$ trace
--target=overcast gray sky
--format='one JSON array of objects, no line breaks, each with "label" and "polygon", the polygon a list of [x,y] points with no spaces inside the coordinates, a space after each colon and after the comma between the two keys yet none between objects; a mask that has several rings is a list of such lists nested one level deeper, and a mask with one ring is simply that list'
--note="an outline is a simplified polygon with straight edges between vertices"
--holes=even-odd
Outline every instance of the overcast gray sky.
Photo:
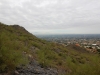
[{"label": "overcast gray sky", "polygon": [[30,32],[34,34],[68,34],[99,34],[100,32],[100,0],[0,0],[0,22],[7,24],[16,24],[20,25],[24,27]]}]

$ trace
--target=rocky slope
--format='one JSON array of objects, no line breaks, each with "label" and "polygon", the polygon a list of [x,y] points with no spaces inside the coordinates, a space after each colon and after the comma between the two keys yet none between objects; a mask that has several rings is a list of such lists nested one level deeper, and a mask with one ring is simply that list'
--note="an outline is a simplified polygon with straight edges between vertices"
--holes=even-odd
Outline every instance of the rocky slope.
[{"label": "rocky slope", "polygon": [[100,73],[100,59],[99,61],[100,55],[96,54],[92,54],[88,52],[81,48],[75,46],[71,46],[65,47],[62,45],[56,43],[48,42],[44,40],[42,40],[38,38],[30,33],[24,28],[18,25],[6,25],[2,23],[0,23],[0,74],[3,75],[39,75],[81,75],[99,75]]},{"label": "rocky slope", "polygon": [[44,68],[40,66],[42,65],[38,65],[40,64],[35,60],[32,61],[28,64],[26,68],[21,67],[17,67],[14,73],[14,75],[16,74],[17,75],[58,75],[58,73],[56,69],[50,68]]}]

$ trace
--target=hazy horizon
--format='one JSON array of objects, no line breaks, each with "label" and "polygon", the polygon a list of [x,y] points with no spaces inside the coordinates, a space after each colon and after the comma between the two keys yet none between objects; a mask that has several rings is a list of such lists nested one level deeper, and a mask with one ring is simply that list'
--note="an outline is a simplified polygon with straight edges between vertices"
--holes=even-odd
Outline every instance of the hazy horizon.
[{"label": "hazy horizon", "polygon": [[67,34],[100,34],[100,0],[22,0],[16,1],[18,0],[0,0],[0,22],[11,25],[16,24],[23,26],[26,29],[33,34]]}]

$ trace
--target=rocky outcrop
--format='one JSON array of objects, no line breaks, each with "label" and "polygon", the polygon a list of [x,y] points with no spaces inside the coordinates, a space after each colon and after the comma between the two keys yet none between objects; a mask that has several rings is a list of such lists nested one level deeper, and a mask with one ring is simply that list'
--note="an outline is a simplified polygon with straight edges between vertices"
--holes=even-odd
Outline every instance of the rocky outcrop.
[{"label": "rocky outcrop", "polygon": [[58,75],[58,73],[56,69],[50,68],[45,68],[41,67],[41,64],[40,66],[36,60],[33,61],[32,61],[27,65],[28,66],[24,68],[21,66],[22,67],[17,67],[13,75]]}]

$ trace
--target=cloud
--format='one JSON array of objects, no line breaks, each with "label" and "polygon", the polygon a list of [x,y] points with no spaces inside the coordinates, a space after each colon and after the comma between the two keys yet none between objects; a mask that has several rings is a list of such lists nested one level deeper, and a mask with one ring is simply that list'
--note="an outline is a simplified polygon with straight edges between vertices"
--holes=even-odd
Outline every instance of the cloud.
[{"label": "cloud", "polygon": [[[98,0],[18,0],[20,1],[14,0],[1,0],[0,3],[0,21],[7,24],[18,24],[24,27],[31,32],[33,33],[35,32],[40,33],[44,32],[43,33],[47,31],[48,34],[48,32],[57,33],[65,33],[65,31],[69,31],[69,33],[91,33],[87,30],[90,30],[92,32],[91,30],[94,30],[93,33],[98,33],[99,29],[97,28],[100,27],[100,8],[100,1]],[[86,31],[80,31],[83,30],[86,29]],[[91,27],[92,29],[89,28]],[[58,31],[60,30],[61,32]]]}]

